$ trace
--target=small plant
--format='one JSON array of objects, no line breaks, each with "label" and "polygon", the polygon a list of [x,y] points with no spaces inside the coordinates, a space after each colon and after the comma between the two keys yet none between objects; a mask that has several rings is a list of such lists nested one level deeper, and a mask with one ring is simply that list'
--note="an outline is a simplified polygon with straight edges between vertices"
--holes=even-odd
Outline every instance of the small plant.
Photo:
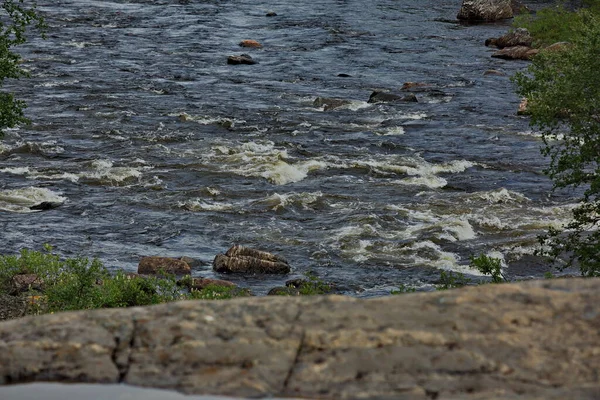
[{"label": "small plant", "polygon": [[443,271],[443,269],[440,273],[440,277],[439,284],[435,286],[437,290],[445,290],[463,287],[471,283],[470,279],[465,277],[463,273],[454,273],[450,271]]},{"label": "small plant", "polygon": [[400,284],[396,289],[391,290],[390,294],[392,295],[396,295],[408,293],[412,293],[416,292],[416,288],[414,287],[410,287],[404,284]]},{"label": "small plant", "polygon": [[554,279],[557,277],[551,272],[549,271],[545,273],[544,276],[545,279]]},{"label": "small plant", "polygon": [[248,289],[243,289],[233,286],[225,286],[210,284],[200,290],[192,290],[186,297],[186,299],[195,300],[213,300],[230,299],[236,297],[245,297],[251,295]]},{"label": "small plant", "polygon": [[501,283],[507,281],[501,270],[501,260],[497,258],[491,257],[482,254],[478,257],[470,256],[470,266],[483,274],[491,277],[493,283]]},{"label": "small plant", "polygon": [[307,272],[303,275],[305,275],[307,279],[302,281],[298,289],[301,295],[319,295],[331,293],[333,288],[331,284],[325,282],[315,274],[311,272]]}]

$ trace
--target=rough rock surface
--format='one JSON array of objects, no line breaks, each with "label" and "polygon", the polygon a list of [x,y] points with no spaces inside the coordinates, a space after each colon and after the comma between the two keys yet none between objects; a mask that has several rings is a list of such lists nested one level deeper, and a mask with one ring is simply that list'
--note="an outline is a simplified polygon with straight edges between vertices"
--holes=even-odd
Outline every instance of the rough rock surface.
[{"label": "rough rock surface", "polygon": [[539,49],[535,49],[525,46],[514,46],[512,47],[506,47],[493,53],[492,57],[504,59],[515,60],[529,60],[539,53]]},{"label": "rough rock surface", "polygon": [[13,276],[10,283],[10,294],[14,295],[25,292],[31,289],[40,291],[43,290],[43,283],[41,279],[35,274],[18,274]]},{"label": "rough rock surface", "polygon": [[524,28],[518,28],[498,38],[491,38],[486,40],[485,45],[488,46],[495,46],[499,48],[511,47],[516,46],[524,46],[531,47],[533,42],[533,38],[528,30]]},{"label": "rough rock surface", "polygon": [[471,21],[494,21],[511,18],[514,16],[513,6],[511,0],[463,0],[461,8],[457,16],[457,19]]},{"label": "rough rock surface", "polygon": [[255,48],[261,48],[262,46],[258,41],[254,40],[242,40],[239,44],[240,47]]},{"label": "rough rock surface", "polygon": [[204,289],[209,285],[213,286],[228,287],[236,287],[237,285],[232,282],[223,280],[207,278],[193,278],[190,283],[189,286],[190,289],[200,290]]},{"label": "rough rock surface", "polygon": [[25,299],[20,297],[4,294],[0,294],[0,321],[7,320],[24,316],[27,308],[27,304]]},{"label": "rough rock surface", "polygon": [[236,245],[231,247],[226,254],[220,254],[216,256],[213,262],[213,268],[216,272],[227,273],[259,273],[282,274],[289,273],[291,269],[287,261],[282,257],[263,251]]},{"label": "rough rock surface", "polygon": [[411,93],[400,95],[382,91],[375,91],[371,93],[368,103],[379,103],[402,102],[419,102],[415,94]]},{"label": "rough rock surface", "polygon": [[140,261],[138,267],[138,274],[158,274],[162,272],[178,275],[191,274],[191,267],[184,261],[172,258],[164,257],[152,256],[150,257],[143,257]]},{"label": "rough rock surface", "polygon": [[246,396],[287,396],[324,399],[598,399],[600,391],[600,279],[564,279],[500,285],[491,285],[441,292],[409,294],[368,300],[334,296],[320,297],[269,297],[220,301],[181,302],[142,308],[100,310],[30,317],[0,323],[0,384],[39,381],[122,382],[134,385],[175,389],[186,393]]},{"label": "rough rock surface", "polygon": [[320,108],[322,107],[324,111],[334,110],[345,106],[351,104],[351,100],[333,98],[317,97],[313,102],[313,107]]},{"label": "rough rock surface", "polygon": [[233,55],[228,57],[227,62],[228,64],[235,65],[245,64],[248,65],[252,65],[257,63],[252,57],[246,54],[243,54],[239,55]]}]

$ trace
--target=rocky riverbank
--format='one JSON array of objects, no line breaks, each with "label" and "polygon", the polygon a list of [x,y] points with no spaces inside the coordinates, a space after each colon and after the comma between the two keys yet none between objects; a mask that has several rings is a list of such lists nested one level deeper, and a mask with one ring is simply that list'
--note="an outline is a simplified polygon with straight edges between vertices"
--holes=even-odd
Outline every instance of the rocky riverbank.
[{"label": "rocky riverbank", "polygon": [[489,285],[442,292],[412,294],[366,300],[343,297],[246,298],[222,302],[195,301],[171,303],[145,308],[111,309],[30,317],[0,323],[0,383],[5,384],[38,381],[117,383],[171,389],[193,394],[218,394],[248,397],[272,395],[332,399],[360,398],[364,399],[533,398],[567,398],[590,399],[600,396],[600,307],[600,279],[563,279],[500,285]]}]

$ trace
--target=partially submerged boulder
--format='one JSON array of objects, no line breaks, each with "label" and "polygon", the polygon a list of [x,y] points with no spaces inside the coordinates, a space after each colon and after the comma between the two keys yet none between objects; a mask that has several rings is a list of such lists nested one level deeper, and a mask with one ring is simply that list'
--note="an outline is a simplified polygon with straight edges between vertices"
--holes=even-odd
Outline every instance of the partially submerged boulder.
[{"label": "partially submerged boulder", "polygon": [[258,41],[254,40],[242,40],[239,44],[240,47],[253,48],[261,48],[262,46]]},{"label": "partially submerged boulder", "polygon": [[245,64],[248,65],[256,64],[257,62],[256,61],[252,59],[252,57],[247,54],[243,54],[239,55],[233,55],[228,57],[227,62],[228,64],[235,65]]},{"label": "partially submerged boulder", "polygon": [[463,0],[461,8],[456,19],[470,21],[494,21],[512,18],[514,15],[513,7],[510,0]]},{"label": "partially submerged boulder", "polygon": [[213,262],[213,268],[216,272],[227,273],[250,273],[283,274],[289,273],[291,269],[287,261],[282,257],[263,251],[236,245],[230,248],[226,254],[220,254],[216,256]]},{"label": "partially submerged boulder", "polygon": [[382,103],[405,102],[418,102],[417,96],[413,93],[403,94],[401,95],[383,91],[375,90],[370,96],[368,103]]},{"label": "partially submerged boulder", "polygon": [[318,97],[313,101],[313,106],[317,108],[323,107],[324,111],[334,110],[351,104],[350,100],[336,98]]},{"label": "partially submerged boulder", "polygon": [[184,261],[178,259],[165,257],[153,256],[148,257],[143,257],[140,261],[138,267],[138,274],[155,275],[162,273],[180,275],[191,274],[191,267]]},{"label": "partially submerged boulder", "polygon": [[507,47],[520,46],[524,46],[531,47],[533,42],[533,38],[528,30],[524,28],[517,28],[498,38],[491,38],[486,40],[485,43],[486,46],[495,46],[501,49]]},{"label": "partially submerged boulder", "polygon": [[492,57],[511,60],[530,60],[539,53],[539,49],[534,49],[530,47],[524,46],[515,46],[511,47],[506,47],[497,51],[491,55]]}]

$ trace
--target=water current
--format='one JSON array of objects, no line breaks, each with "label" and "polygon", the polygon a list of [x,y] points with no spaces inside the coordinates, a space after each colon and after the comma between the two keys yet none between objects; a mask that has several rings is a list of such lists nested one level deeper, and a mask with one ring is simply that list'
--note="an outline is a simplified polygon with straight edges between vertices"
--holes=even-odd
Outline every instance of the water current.
[{"label": "water current", "polygon": [[[550,194],[551,182],[541,173],[547,162],[540,154],[541,139],[516,112],[519,101],[509,77],[528,63],[493,59],[483,40],[504,34],[511,23],[463,25],[454,22],[461,1],[420,0],[224,1],[170,0],[39,0],[38,5],[49,26],[46,40],[35,38],[20,49],[31,77],[7,85],[29,104],[30,125],[8,131],[0,146],[0,223],[3,254],[51,243],[60,254],[98,257],[109,267],[134,271],[141,255],[189,256],[202,262],[193,275],[212,277],[211,259],[235,243],[274,252],[289,259],[295,276],[310,270],[339,286],[344,293],[360,296],[384,295],[401,283],[427,289],[439,276],[439,269],[478,274],[468,266],[470,255],[483,253],[502,258],[508,275],[515,277],[540,276],[544,264],[532,256],[538,234],[550,225],[558,225],[568,217],[573,200],[569,194]],[[405,82],[427,82],[434,91],[417,93],[418,103],[367,104],[372,90],[399,90]],[[291,277],[241,276],[228,278],[261,294]],[[317,96],[350,100],[349,104],[330,111],[312,105]],[[252,65],[227,65],[227,56],[248,53],[259,63]],[[59,208],[34,213],[29,207],[42,201],[64,202]],[[260,49],[241,49],[237,43],[248,38],[263,43]],[[503,75],[483,74],[492,68]]]}]

